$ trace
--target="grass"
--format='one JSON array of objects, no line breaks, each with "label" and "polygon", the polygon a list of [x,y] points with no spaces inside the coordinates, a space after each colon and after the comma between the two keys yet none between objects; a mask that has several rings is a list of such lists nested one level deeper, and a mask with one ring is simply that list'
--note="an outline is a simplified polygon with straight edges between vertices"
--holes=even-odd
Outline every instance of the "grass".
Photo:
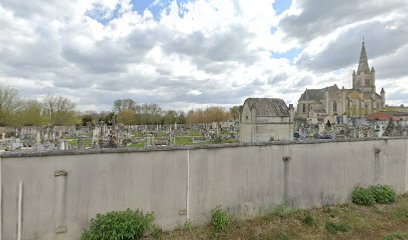
[{"label": "grass", "polygon": [[[79,145],[78,144],[78,138],[74,138],[70,137],[72,138],[67,138],[64,140],[68,140],[69,144],[75,146]],[[83,144],[85,147],[90,146],[92,146],[92,138],[84,138],[83,140],[82,138]]]},{"label": "grass", "polygon": [[143,133],[141,132],[136,131],[132,131],[131,133],[133,136],[134,137],[144,137]]},{"label": "grass", "polygon": [[180,133],[176,135],[180,136],[186,136],[195,137],[202,136],[202,134],[201,134],[195,130],[189,130],[189,131],[183,134]]},{"label": "grass", "polygon": [[408,238],[408,234],[406,234],[398,232],[394,232],[389,234],[385,236],[384,236],[383,240],[394,240],[399,239],[404,240]]},{"label": "grass", "polygon": [[[233,220],[226,231],[221,235],[217,236],[218,239],[246,239],[250,240],[295,239],[383,239],[387,240],[398,239],[408,239],[408,193],[397,197],[395,202],[390,204],[375,204],[371,206],[362,206],[351,203],[320,208],[306,209],[291,209],[283,205],[270,209],[265,215],[257,217],[253,219],[244,221]],[[186,240],[195,239],[214,239],[213,231],[210,225],[195,227],[188,230],[182,229],[163,233],[160,239]],[[152,236],[147,239],[154,239]]]},{"label": "grass", "polygon": [[334,234],[340,233],[343,232],[347,232],[349,228],[344,224],[338,224],[330,222],[328,222],[325,224],[325,228],[329,233]]},{"label": "grass", "polygon": [[310,227],[315,227],[317,226],[317,222],[313,216],[310,211],[305,211],[304,213],[304,217],[302,221],[302,223]]},{"label": "grass", "polygon": [[192,138],[189,136],[190,137],[176,136],[176,145],[193,145]]},{"label": "grass", "polygon": [[145,143],[144,142],[140,142],[138,143],[129,145],[128,148],[135,148],[139,149],[140,148],[144,148]]}]

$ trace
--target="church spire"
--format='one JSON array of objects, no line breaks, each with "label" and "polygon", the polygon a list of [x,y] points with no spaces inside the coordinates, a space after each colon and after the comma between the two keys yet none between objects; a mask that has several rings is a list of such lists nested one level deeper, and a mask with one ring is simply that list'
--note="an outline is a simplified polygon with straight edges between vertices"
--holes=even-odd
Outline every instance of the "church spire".
[{"label": "church spire", "polygon": [[366,51],[364,38],[363,38],[359,61],[358,68],[356,73],[353,72],[353,89],[357,89],[362,91],[365,92],[375,92],[375,72],[374,68],[370,69],[368,63],[368,61]]},{"label": "church spire", "polygon": [[360,54],[360,58],[358,67],[357,74],[359,74],[363,72],[365,73],[369,73],[370,72],[370,68],[369,68],[367,56],[365,46],[364,38],[363,38],[361,51]]}]

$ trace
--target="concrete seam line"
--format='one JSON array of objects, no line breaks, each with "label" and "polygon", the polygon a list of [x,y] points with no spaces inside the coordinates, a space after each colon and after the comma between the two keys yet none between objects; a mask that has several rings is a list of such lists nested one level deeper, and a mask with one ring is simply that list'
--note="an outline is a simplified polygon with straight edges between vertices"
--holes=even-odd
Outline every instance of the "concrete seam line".
[{"label": "concrete seam line", "polygon": [[0,157],[0,240],[4,239],[3,238],[3,227],[2,229],[3,223],[3,206],[2,202],[3,194],[2,177],[2,166],[3,158]]},{"label": "concrete seam line", "polygon": [[408,192],[408,154],[407,150],[408,140],[405,140],[405,147],[406,163],[406,183],[405,192]]},{"label": "concrete seam line", "polygon": [[18,201],[17,218],[18,216],[17,223],[17,240],[21,240],[22,238],[22,213],[23,195],[23,183],[21,180],[18,185]]},{"label": "concrete seam line", "polygon": [[187,150],[187,178],[186,195],[186,221],[190,220],[189,219],[189,215],[190,213],[189,209],[190,191],[190,150]]}]

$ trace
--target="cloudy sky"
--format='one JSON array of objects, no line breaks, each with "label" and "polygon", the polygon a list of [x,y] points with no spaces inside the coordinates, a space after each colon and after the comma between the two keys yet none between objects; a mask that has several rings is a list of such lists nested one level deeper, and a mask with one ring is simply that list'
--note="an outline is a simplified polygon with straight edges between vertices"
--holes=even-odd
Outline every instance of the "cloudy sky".
[{"label": "cloudy sky", "polygon": [[40,99],[49,94],[67,97],[76,102],[79,110],[111,110],[114,99],[131,98],[140,103],[158,103],[166,109],[185,109],[217,105],[228,106],[242,104],[246,97],[281,97],[288,103],[296,103],[305,88],[319,88],[335,84],[351,89],[351,74],[357,65],[362,39],[364,35],[370,66],[375,66],[377,92],[384,86],[388,105],[408,104],[408,1],[404,0],[302,0],[296,1],[282,0],[129,0],[0,0],[0,83],[18,89],[22,96]]}]

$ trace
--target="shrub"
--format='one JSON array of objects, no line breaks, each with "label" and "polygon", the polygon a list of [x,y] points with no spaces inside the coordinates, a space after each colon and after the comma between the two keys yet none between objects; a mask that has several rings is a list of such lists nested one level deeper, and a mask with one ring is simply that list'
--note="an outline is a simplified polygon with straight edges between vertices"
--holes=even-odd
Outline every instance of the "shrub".
[{"label": "shrub", "polygon": [[328,221],[325,225],[325,229],[330,233],[335,234],[341,232],[347,232],[349,230],[348,227],[343,224],[337,224],[329,222]]},{"label": "shrub", "polygon": [[211,220],[211,224],[210,222],[212,228],[215,233],[219,233],[226,230],[231,221],[231,217],[230,216],[227,212],[223,210],[219,207],[218,207],[213,210],[212,211]]},{"label": "shrub", "polygon": [[154,217],[153,213],[149,213],[143,214],[143,211],[138,210],[134,211],[128,209],[125,211],[115,211],[109,212],[105,214],[97,214],[95,218],[91,220],[89,230],[85,230],[81,237],[81,240],[131,240],[140,239],[146,231],[153,229],[153,224]]},{"label": "shrub", "polygon": [[370,186],[368,189],[371,191],[374,198],[377,203],[385,204],[388,203],[394,202],[396,198],[396,193],[392,188],[391,186],[383,185],[377,185],[373,186]]},{"label": "shrub", "polygon": [[378,203],[382,204],[394,202],[396,198],[396,193],[392,188],[391,186],[385,185],[372,185],[367,188],[359,187],[355,187],[352,193],[352,202],[361,205],[371,205],[377,202]]},{"label": "shrub", "polygon": [[368,205],[366,206],[372,205],[375,203],[375,199],[372,192],[369,189],[358,186],[354,188],[352,194],[352,202],[359,205]]}]

